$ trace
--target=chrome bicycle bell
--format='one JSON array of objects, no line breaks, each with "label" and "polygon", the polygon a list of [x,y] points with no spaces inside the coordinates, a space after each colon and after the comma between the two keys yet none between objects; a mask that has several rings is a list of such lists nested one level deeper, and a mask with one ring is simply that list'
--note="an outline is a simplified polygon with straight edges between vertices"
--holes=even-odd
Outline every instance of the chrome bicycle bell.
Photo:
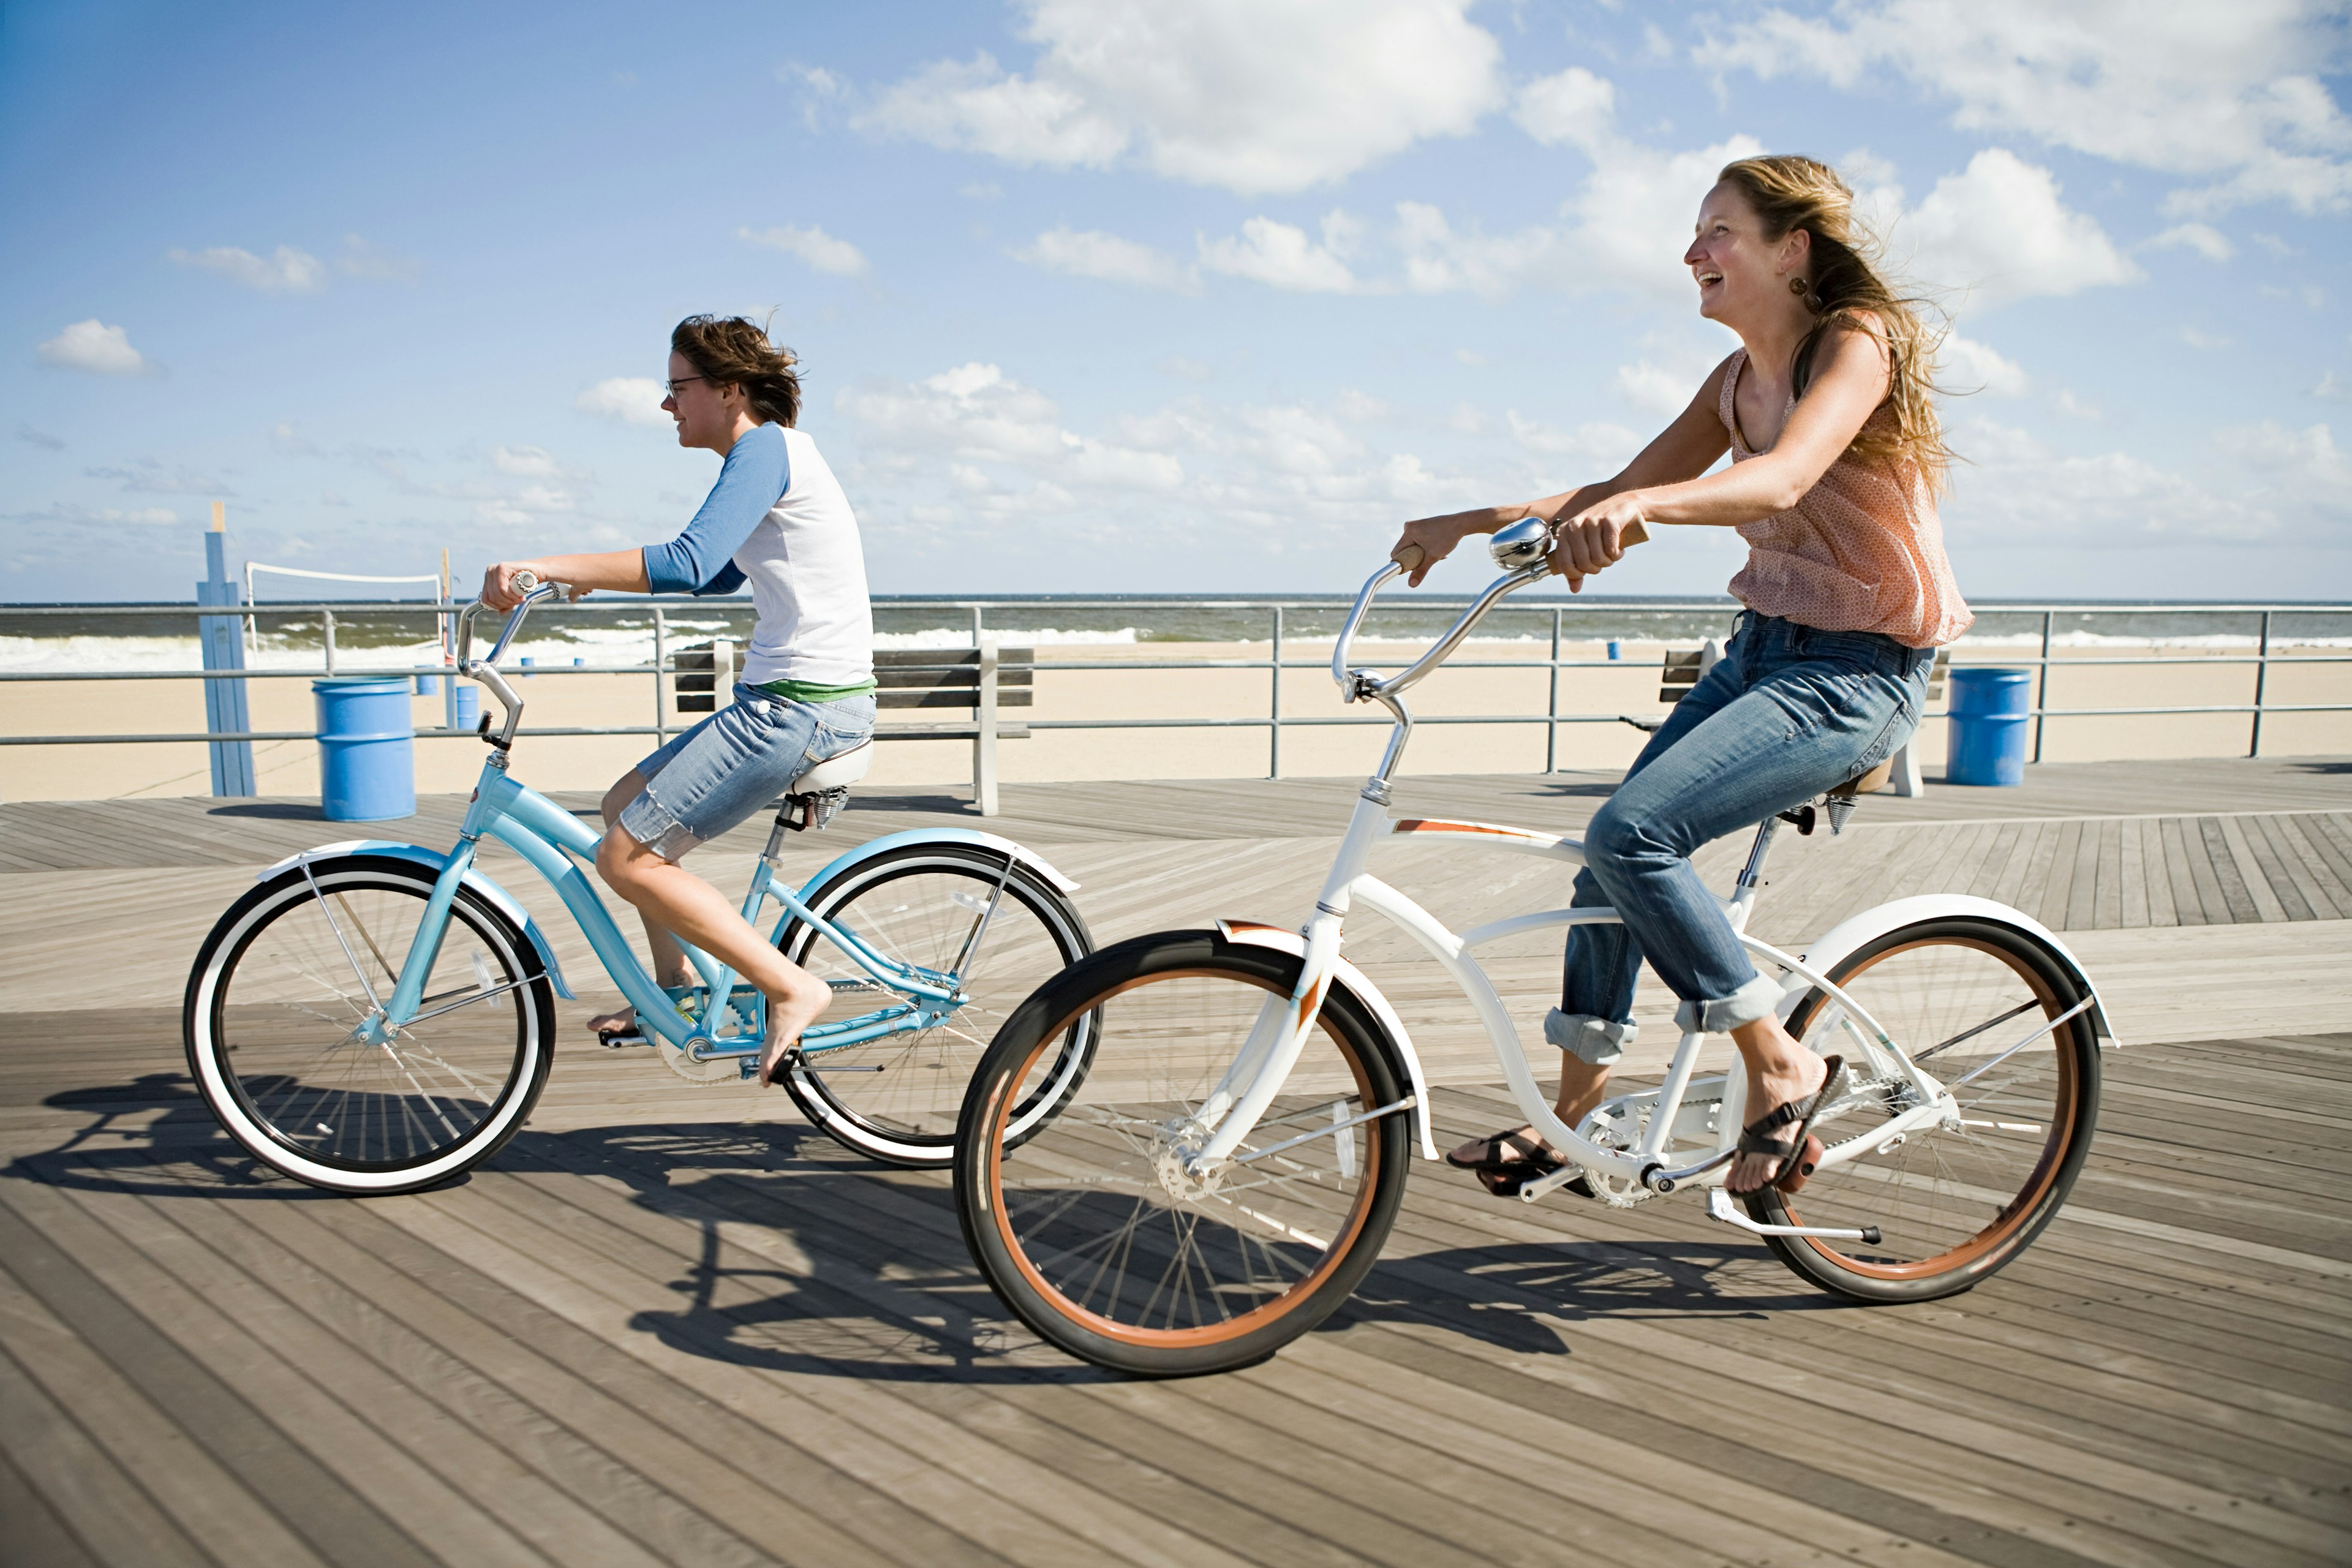
[{"label": "chrome bicycle bell", "polygon": [[1521,570],[1546,561],[1553,546],[1551,524],[1541,518],[1530,517],[1503,528],[1494,534],[1488,548],[1496,563],[1507,571]]}]

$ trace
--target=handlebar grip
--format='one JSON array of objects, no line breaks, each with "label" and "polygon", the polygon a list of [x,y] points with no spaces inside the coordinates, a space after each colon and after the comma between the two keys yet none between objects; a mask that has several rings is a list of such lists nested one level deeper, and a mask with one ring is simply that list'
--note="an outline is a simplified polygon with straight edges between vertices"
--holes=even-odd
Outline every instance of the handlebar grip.
[{"label": "handlebar grip", "polygon": [[1391,558],[1409,574],[1420,570],[1426,560],[1425,552],[1418,545],[1408,544],[1402,547]]},{"label": "handlebar grip", "polygon": [[520,594],[527,595],[539,587],[540,580],[536,574],[527,570],[520,570],[515,573],[512,581],[512,587]]}]

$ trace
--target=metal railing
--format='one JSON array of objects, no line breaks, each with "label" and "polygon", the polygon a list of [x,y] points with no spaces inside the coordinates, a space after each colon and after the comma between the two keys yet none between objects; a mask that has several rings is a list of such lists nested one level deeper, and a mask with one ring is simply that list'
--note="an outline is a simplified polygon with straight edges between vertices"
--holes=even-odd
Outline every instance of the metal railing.
[{"label": "metal railing", "polygon": [[[2264,717],[2276,714],[2352,711],[2352,702],[2281,703],[2267,700],[2270,669],[2278,666],[2352,664],[2352,652],[2274,653],[2274,629],[2278,616],[2344,616],[2345,635],[2352,635],[2352,603],[2106,603],[1979,605],[1986,614],[2041,618],[2038,653],[1987,646],[1953,663],[2034,668],[2032,756],[2042,760],[2045,722],[2052,719],[2204,714],[2249,714],[2248,755],[2260,755]],[[1268,674],[1268,703],[1264,715],[1026,720],[1031,731],[1160,729],[1263,729],[1268,731],[1267,777],[1282,776],[1282,733],[1289,729],[1389,724],[1386,715],[1291,715],[1283,709],[1285,670],[1322,670],[1324,659],[1286,658],[1286,643],[1301,640],[1288,618],[1300,612],[1329,615],[1346,603],[1336,598],[937,598],[876,597],[876,609],[968,617],[974,646],[986,635],[1013,644],[1021,632],[990,626],[988,616],[1175,611],[1263,615],[1268,650],[1264,658],[1054,658],[1039,667],[1053,673],[1095,671],[1262,670]],[[321,632],[320,663],[317,667],[157,670],[0,670],[0,682],[309,679],[351,672],[337,645],[337,617],[450,616],[462,604],[382,600],[269,603],[239,606],[174,603],[0,605],[3,617],[259,617],[316,616]],[[1664,615],[1719,616],[1726,634],[1739,606],[1728,600],[1577,601],[1524,597],[1496,615],[1549,623],[1548,658],[1454,658],[1448,669],[1547,670],[1547,700],[1543,712],[1418,715],[1420,725],[1543,725],[1546,731],[1545,772],[1558,769],[1561,726],[1626,721],[1627,713],[1561,710],[1562,672],[1638,668],[1634,660],[1561,657],[1574,623]],[[2104,667],[2252,667],[2254,689],[2250,702],[2071,708],[2048,705],[2050,670]],[[2260,618],[2256,645],[2251,651],[2068,656],[2053,653],[2057,622],[2122,615]],[[579,604],[548,607],[547,614],[646,616],[653,625],[653,662],[537,666],[518,675],[635,675],[650,677],[651,723],[525,727],[520,736],[667,736],[683,725],[669,713],[665,687],[677,635],[668,619],[674,601],[603,596]],[[0,736],[0,746],[303,740],[309,730]],[[1458,612],[1467,597],[1428,595],[1398,604],[1377,619]],[[698,600],[689,613],[705,626],[714,612],[749,613],[748,599]],[[440,663],[393,668],[370,663],[363,673],[391,677],[449,674]],[[417,731],[420,740],[472,736],[472,730],[439,725]]]}]

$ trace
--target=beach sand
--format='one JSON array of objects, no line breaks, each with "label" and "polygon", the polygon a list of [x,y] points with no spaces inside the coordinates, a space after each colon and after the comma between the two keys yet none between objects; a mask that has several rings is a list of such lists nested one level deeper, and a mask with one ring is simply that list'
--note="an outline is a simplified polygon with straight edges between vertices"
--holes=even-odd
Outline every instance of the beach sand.
[{"label": "beach sand", "polygon": [[[1268,645],[1150,643],[1041,648],[1034,707],[1004,709],[1003,720],[1265,718],[1271,673],[1264,669],[1151,670],[1119,667],[1185,658],[1265,659]],[[1257,728],[1044,731],[1000,745],[1002,777],[1010,782],[1265,776],[1270,765],[1269,731]],[[206,748],[187,742],[0,748],[0,800],[78,799],[208,794]],[[2229,651],[2062,649],[2049,679],[2048,706],[2084,708],[2251,702],[2254,667],[2223,662]],[[199,681],[139,680],[0,684],[0,733],[21,735],[202,731],[205,718]],[[2245,755],[2252,716],[2241,713],[2049,719],[2042,755],[2050,761]],[[1471,644],[1411,695],[1416,716],[1544,714],[1549,672],[1527,663],[1528,646]],[[528,704],[525,725],[651,724],[655,709],[651,675],[588,675],[545,668],[513,684]],[[1546,761],[1543,724],[1424,725],[1405,759],[1408,774],[1540,771]],[[655,746],[652,736],[531,738],[518,743],[516,774],[542,789],[604,788]],[[1559,672],[1559,711],[1658,718],[1660,645],[1626,644],[1619,665]],[[1285,728],[1280,740],[1282,774],[1299,777],[1360,774],[1376,763],[1387,730],[1375,726]],[[971,777],[971,742],[907,741],[879,746],[871,784],[967,786]],[[1616,721],[1559,725],[1555,764],[1563,769],[1617,769],[1632,762],[1645,736]],[[2352,712],[2267,715],[2262,750],[2281,755],[2352,753]],[[2275,703],[2352,703],[2352,662],[2272,667],[2265,697]],[[317,795],[318,745],[307,738],[254,743],[262,795]],[[467,790],[480,768],[480,743],[463,736],[416,742],[416,788],[425,794]],[[307,731],[314,721],[308,678],[248,680],[252,728]],[[1341,705],[1325,666],[1280,672],[1286,718],[1374,717],[1378,710]],[[1933,716],[1920,728],[1919,760],[1931,777],[1943,766],[1948,724]],[[1423,645],[1359,643],[1355,663],[1393,670]],[[1330,643],[1301,639],[1286,644],[1286,658],[1328,658]],[[885,712],[884,722],[963,718],[954,710]],[[440,724],[441,697],[413,699],[418,725]],[[1562,658],[1605,659],[1601,644],[1568,643]],[[1962,663],[1999,664],[2000,649],[1961,649]],[[1073,663],[1111,664],[1110,669],[1056,668]]]}]

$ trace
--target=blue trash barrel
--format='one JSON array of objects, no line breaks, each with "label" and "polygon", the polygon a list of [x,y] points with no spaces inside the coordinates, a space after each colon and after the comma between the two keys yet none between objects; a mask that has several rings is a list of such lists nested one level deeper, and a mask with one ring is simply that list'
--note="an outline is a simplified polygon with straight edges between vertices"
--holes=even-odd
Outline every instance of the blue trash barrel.
[{"label": "blue trash barrel", "polygon": [[415,691],[416,695],[426,696],[437,694],[439,678],[436,674],[427,673],[418,673],[415,679]]},{"label": "blue trash barrel", "polygon": [[453,678],[452,690],[454,697],[454,728],[470,732],[476,729],[480,718],[480,688],[470,682],[458,682]]},{"label": "blue trash barrel", "polygon": [[1609,640],[1606,645],[1606,655],[1608,659],[1613,661],[1620,660],[1622,657],[1622,646],[1619,640]]},{"label": "blue trash barrel", "polygon": [[322,808],[329,820],[372,821],[412,816],[415,811],[413,729],[407,679],[397,678],[337,678],[313,680],[320,763]]},{"label": "blue trash barrel", "polygon": [[1946,775],[1950,784],[1982,786],[2017,786],[2022,784],[2031,703],[2031,672],[2020,669],[1970,668],[1949,670],[1949,750]]}]

